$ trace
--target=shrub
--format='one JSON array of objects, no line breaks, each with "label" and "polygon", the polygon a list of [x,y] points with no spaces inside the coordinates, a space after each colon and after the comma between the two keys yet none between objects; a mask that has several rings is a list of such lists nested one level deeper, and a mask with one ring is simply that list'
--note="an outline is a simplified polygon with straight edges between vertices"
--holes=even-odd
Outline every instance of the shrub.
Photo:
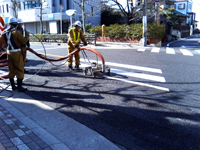
[{"label": "shrub", "polygon": [[96,33],[96,36],[101,36],[102,34],[102,27],[100,26],[92,26],[89,31],[89,32],[93,34]]},{"label": "shrub", "polygon": [[130,34],[132,39],[139,39],[143,37],[143,27],[141,23],[135,23],[131,25],[130,26],[131,30],[131,34]]},{"label": "shrub", "polygon": [[[106,37],[115,38],[126,38],[139,39],[143,37],[143,24],[141,23],[133,23],[135,24],[127,25],[126,24],[122,25],[116,24],[108,26],[105,27],[105,35]],[[165,35],[165,27],[164,25],[160,25],[153,23],[148,23],[147,28],[147,38],[162,39]],[[97,37],[102,35],[102,26],[94,26],[90,28],[90,33],[92,33],[92,34],[96,32]]]},{"label": "shrub", "polygon": [[37,40],[37,41],[41,41],[44,42],[44,36],[41,34],[36,34]]},{"label": "shrub", "polygon": [[164,25],[160,25],[153,23],[149,23],[147,27],[147,38],[158,39],[160,39],[164,38],[165,34],[165,26]]}]

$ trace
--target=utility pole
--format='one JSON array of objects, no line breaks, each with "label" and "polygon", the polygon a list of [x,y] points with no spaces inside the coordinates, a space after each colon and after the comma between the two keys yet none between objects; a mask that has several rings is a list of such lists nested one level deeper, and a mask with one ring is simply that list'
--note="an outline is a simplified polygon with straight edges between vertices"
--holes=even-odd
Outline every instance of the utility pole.
[{"label": "utility pole", "polygon": [[42,16],[42,3],[40,1],[40,17],[39,15],[40,19],[40,24],[41,30],[41,34],[43,34],[43,29]]},{"label": "utility pole", "polygon": [[143,46],[147,46],[147,22],[146,9],[146,0],[143,0]]},{"label": "utility pole", "polygon": [[62,12],[64,8],[64,7],[61,3],[59,7],[60,9],[60,29],[62,35]]},{"label": "utility pole", "polygon": [[85,4],[84,6],[85,0],[82,0],[82,18],[83,30],[84,34],[85,32]]}]

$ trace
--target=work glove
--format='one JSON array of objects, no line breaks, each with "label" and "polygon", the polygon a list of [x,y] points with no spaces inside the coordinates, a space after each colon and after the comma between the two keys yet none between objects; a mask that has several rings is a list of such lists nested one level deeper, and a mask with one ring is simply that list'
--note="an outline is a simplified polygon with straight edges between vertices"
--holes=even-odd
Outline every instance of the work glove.
[{"label": "work glove", "polygon": [[87,42],[86,43],[85,41],[84,46],[87,46]]},{"label": "work glove", "polygon": [[76,48],[80,47],[76,44],[73,46]]}]

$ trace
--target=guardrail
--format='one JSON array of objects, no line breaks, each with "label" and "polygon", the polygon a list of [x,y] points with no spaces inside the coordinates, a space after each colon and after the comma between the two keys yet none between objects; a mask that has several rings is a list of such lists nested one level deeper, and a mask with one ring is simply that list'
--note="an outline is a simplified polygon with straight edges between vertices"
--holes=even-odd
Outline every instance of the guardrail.
[{"label": "guardrail", "polygon": [[[35,35],[39,38],[37,38],[33,35],[30,34],[29,41],[32,42],[38,42],[40,38],[40,41],[45,42],[50,42],[63,43],[67,43],[68,41],[68,34],[37,34]],[[93,44],[93,42],[96,47],[96,35],[95,33],[93,34],[85,34],[86,40],[87,38],[88,43]]]}]

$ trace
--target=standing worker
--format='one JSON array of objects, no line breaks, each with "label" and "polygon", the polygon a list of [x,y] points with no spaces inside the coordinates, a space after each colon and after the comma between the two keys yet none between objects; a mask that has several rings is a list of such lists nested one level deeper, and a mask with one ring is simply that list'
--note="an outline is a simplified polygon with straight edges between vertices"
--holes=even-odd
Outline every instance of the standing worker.
[{"label": "standing worker", "polygon": [[[17,25],[17,30],[21,31],[24,37],[25,37],[26,34],[28,34],[24,28],[23,30],[23,20],[19,18],[17,19],[18,27]],[[26,46],[30,47],[30,43],[29,40],[26,44],[21,47],[21,51],[22,50],[21,52],[23,57],[24,64],[24,68],[25,67],[26,53]],[[24,71],[26,74],[28,72],[25,68]]]},{"label": "standing worker", "polygon": [[[80,30],[81,26],[81,22],[80,21],[76,21],[74,25],[74,28],[70,29],[69,32],[68,48],[68,53],[70,53],[74,51],[74,49],[79,48],[79,44],[80,38],[81,40],[84,44],[84,46],[87,46],[87,41],[81,29]],[[80,56],[79,52],[73,55],[75,55],[75,68],[78,69],[79,69],[80,61]],[[72,66],[73,60],[73,56],[72,56],[68,58],[68,68],[70,69],[74,68]]]},{"label": "standing worker", "polygon": [[10,83],[12,87],[12,90],[15,90],[16,88],[14,81],[14,78],[16,74],[17,80],[17,86],[18,92],[22,92],[27,90],[27,89],[22,87],[22,83],[24,76],[24,66],[23,57],[21,51],[21,47],[27,43],[29,39],[29,34],[26,34],[25,37],[22,35],[21,31],[17,30],[16,29],[17,25],[17,21],[15,17],[13,17],[9,19],[9,26],[3,33],[0,37],[0,43],[1,43],[5,40],[7,47],[7,59],[9,71],[8,78],[9,76]]}]

